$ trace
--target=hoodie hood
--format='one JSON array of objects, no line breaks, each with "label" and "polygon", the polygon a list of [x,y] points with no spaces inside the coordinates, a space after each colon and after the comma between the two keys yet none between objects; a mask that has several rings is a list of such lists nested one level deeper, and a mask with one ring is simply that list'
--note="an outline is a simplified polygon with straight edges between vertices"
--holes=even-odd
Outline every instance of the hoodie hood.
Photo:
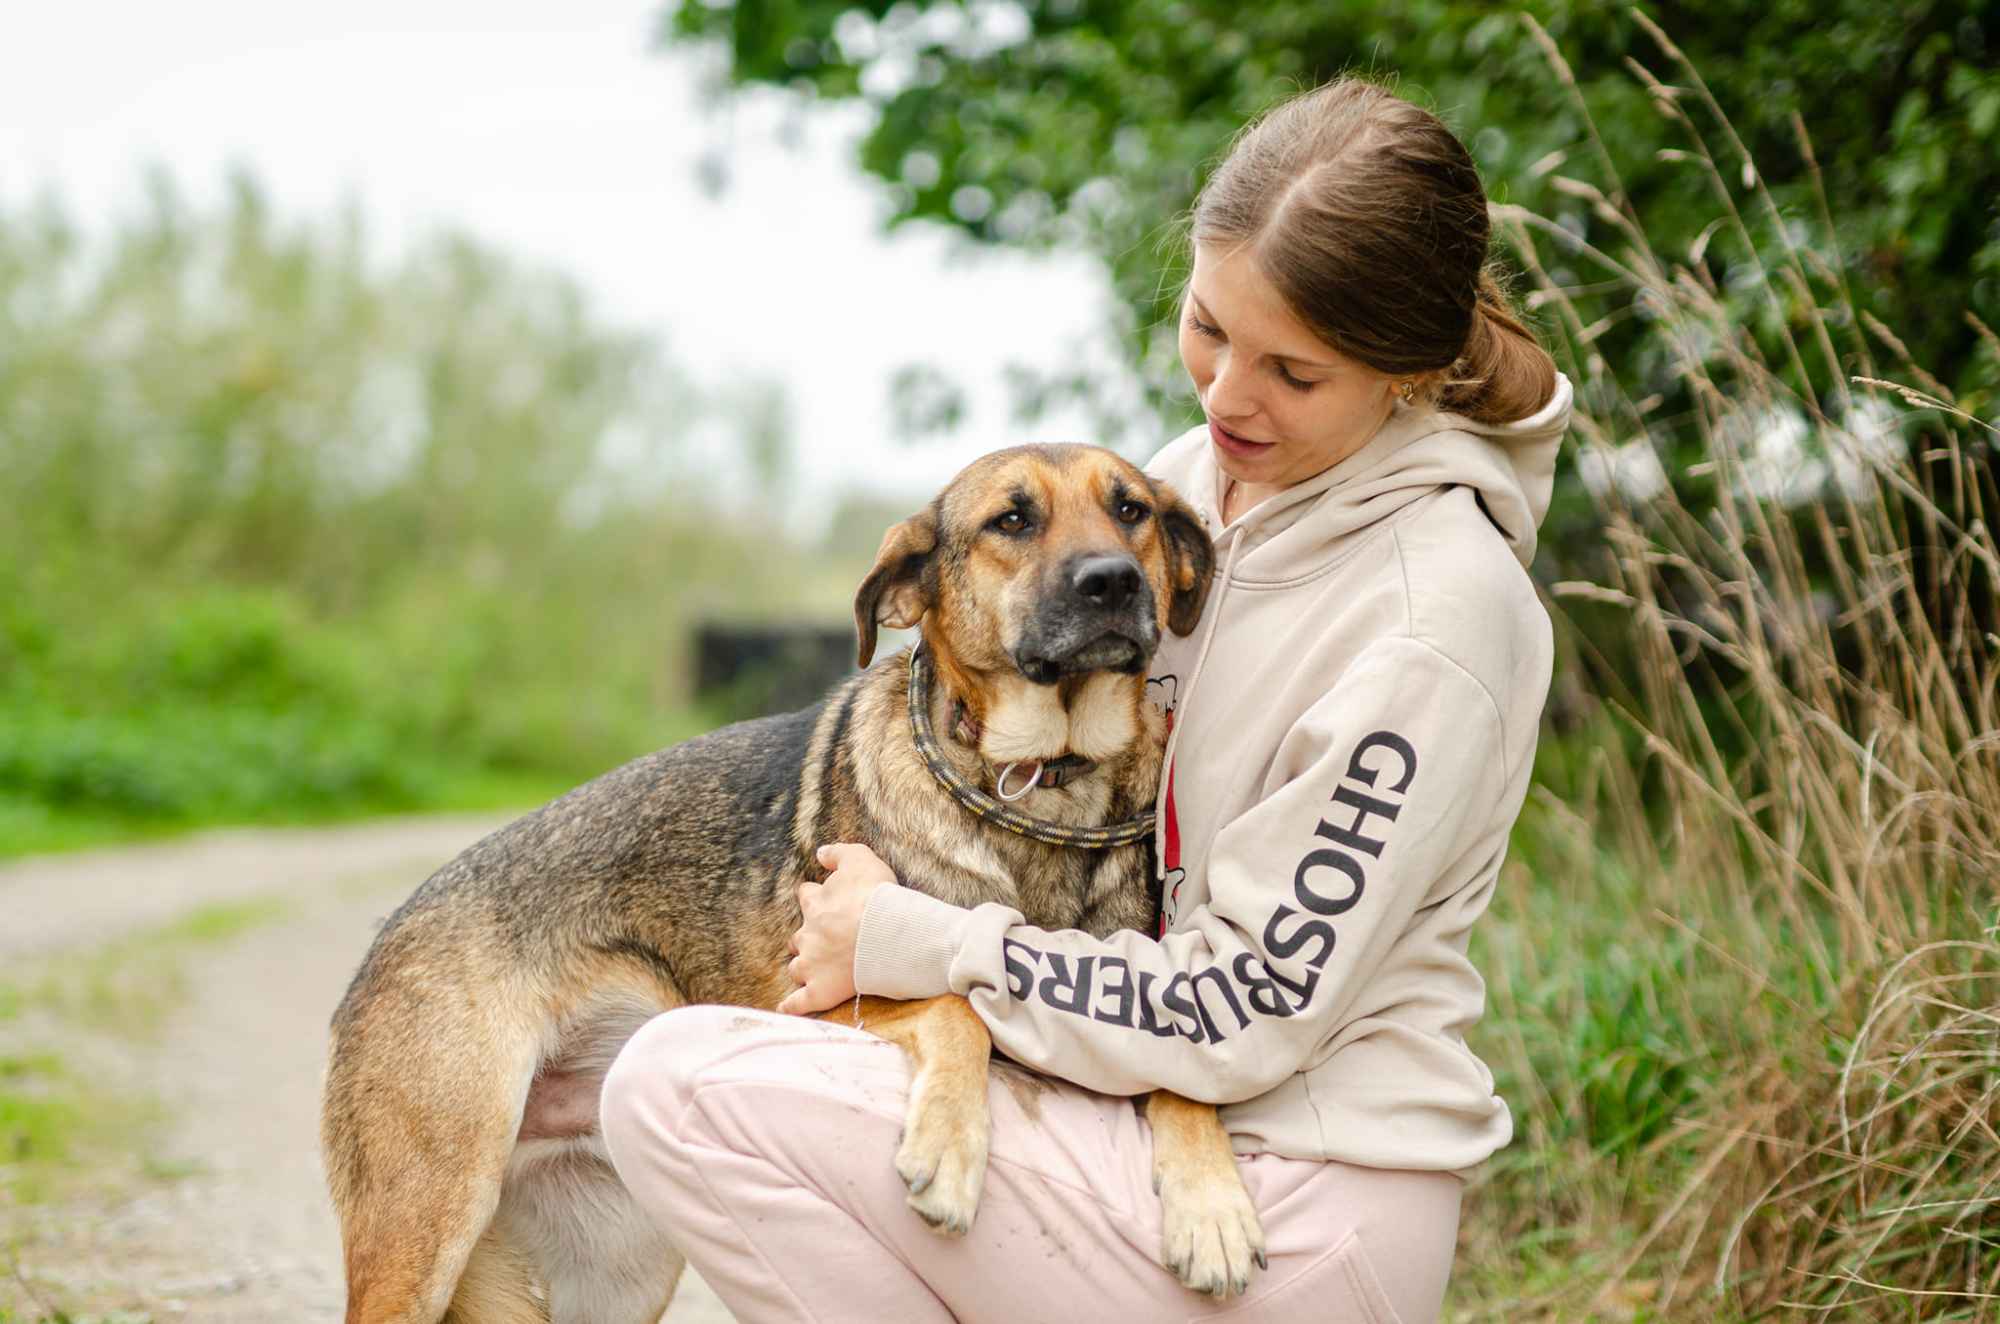
[{"label": "hoodie hood", "polygon": [[1161,456],[1160,468],[1217,532],[1218,541],[1237,540],[1226,559],[1242,583],[1280,583],[1319,568],[1350,535],[1378,523],[1437,488],[1454,485],[1472,486],[1482,508],[1524,567],[1533,560],[1538,528],[1550,505],[1556,457],[1571,414],[1574,387],[1559,371],[1555,390],[1543,407],[1526,418],[1498,424],[1481,423],[1460,414],[1397,402],[1388,420],[1360,450],[1318,475],[1270,497],[1228,525],[1220,517],[1223,476],[1215,461],[1204,423],[1172,445],[1190,447],[1186,454]]}]

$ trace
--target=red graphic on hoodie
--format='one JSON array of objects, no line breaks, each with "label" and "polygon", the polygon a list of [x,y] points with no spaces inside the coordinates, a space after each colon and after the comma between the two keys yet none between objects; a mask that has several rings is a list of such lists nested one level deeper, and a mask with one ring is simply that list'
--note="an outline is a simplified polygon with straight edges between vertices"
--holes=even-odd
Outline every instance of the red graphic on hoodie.
[{"label": "red graphic on hoodie", "polygon": [[1168,928],[1169,919],[1177,907],[1178,893],[1185,874],[1180,864],[1180,838],[1173,789],[1174,768],[1170,765],[1167,772],[1164,829],[1164,885],[1166,890],[1160,914],[1158,936],[1164,937]]},{"label": "red graphic on hoodie", "polygon": [[[1177,906],[1178,893],[1185,876],[1180,863],[1180,838],[1173,792],[1173,767],[1170,763],[1166,771],[1166,793],[1164,807],[1163,889],[1157,936],[1164,936]],[[1165,718],[1167,735],[1171,736],[1176,716],[1178,679],[1170,674],[1151,679],[1147,683],[1148,699]]]}]

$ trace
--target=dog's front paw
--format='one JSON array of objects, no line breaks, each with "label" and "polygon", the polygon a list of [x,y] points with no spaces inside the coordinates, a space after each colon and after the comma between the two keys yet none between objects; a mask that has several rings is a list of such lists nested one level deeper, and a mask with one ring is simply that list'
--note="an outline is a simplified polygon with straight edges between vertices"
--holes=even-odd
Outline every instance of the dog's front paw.
[{"label": "dog's front paw", "polygon": [[1235,1169],[1169,1178],[1156,1167],[1155,1180],[1163,1202],[1163,1261],[1189,1289],[1219,1298],[1248,1290],[1254,1267],[1265,1267],[1264,1235],[1257,1212]]},{"label": "dog's front paw", "polygon": [[896,1170],[909,1189],[907,1204],[935,1230],[947,1236],[960,1236],[969,1231],[979,1203],[988,1156],[989,1125],[983,1092],[956,1099],[920,1075],[912,1091],[903,1137],[896,1154]]}]

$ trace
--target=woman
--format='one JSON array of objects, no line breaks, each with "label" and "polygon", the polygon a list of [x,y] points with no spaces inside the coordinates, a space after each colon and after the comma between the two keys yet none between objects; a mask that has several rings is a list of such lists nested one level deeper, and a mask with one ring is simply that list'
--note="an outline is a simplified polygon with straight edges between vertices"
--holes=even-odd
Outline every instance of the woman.
[{"label": "woman", "polygon": [[[1483,1012],[1483,980],[1465,957],[1469,928],[1486,907],[1527,785],[1552,661],[1550,625],[1527,573],[1570,405],[1570,385],[1507,307],[1489,272],[1486,198],[1466,150],[1437,118],[1370,83],[1347,78],[1286,101],[1246,129],[1196,200],[1179,348],[1207,418],[1149,465],[1204,514],[1222,566],[1197,631],[1161,644],[1151,686],[1173,714],[1156,842],[1166,883],[1161,935],[1040,932],[999,904],[964,911],[902,886],[865,846],[824,846],[828,879],[803,886],[790,1012],[822,1011],[862,992],[909,998],[955,992],[968,997],[1005,1055],[1059,1081],[1003,1074],[993,1104],[992,1154],[978,1222],[962,1242],[935,1237],[909,1213],[891,1167],[907,1075],[899,1050],[829,1024],[683,1008],[644,1028],[611,1071],[603,1101],[606,1144],[637,1198],[686,1236],[688,1258],[745,1320],[1309,1319],[1413,1324],[1438,1317],[1453,1255],[1463,1177],[1510,1139],[1510,1114],[1462,1036]],[[1189,1293],[1161,1266],[1149,1136],[1126,1096],[1159,1087],[1219,1105],[1267,1238],[1268,1263],[1243,1300],[1215,1303]],[[1144,992],[1163,999],[1160,1017],[1121,1013]]]}]

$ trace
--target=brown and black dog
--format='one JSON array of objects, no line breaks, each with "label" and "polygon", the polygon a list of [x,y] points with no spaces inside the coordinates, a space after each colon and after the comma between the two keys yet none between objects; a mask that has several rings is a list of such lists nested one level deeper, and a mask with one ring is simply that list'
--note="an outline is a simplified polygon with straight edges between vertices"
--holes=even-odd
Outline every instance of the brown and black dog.
[{"label": "brown and black dog", "polygon": [[[1110,452],[1087,446],[1032,446],[997,452],[971,464],[923,511],[890,531],[855,600],[862,670],[814,708],[728,727],[615,769],[476,843],[421,885],[384,925],[334,1016],[322,1124],[325,1166],[343,1234],[350,1324],[651,1324],[668,1304],[683,1264],[668,1232],[652,1226],[619,1184],[596,1132],[600,1082],[621,1045],[652,1015],[689,1002],[772,1008],[790,991],[788,939],[801,920],[795,892],[822,842],[866,842],[909,884],[961,905],[1003,900],[1041,928],[1150,929],[1158,907],[1149,839],[1103,849],[1045,843],[968,810],[944,778],[989,788],[1003,765],[1065,759],[1069,777],[1017,804],[1047,824],[1085,830],[1145,814],[1157,792],[1164,722],[1143,697],[1147,667],[1164,627],[1191,632],[1210,584],[1213,550],[1198,518],[1169,490]],[[986,1074],[991,1040],[961,998],[863,1003],[862,1022],[911,1053],[914,1073],[904,1140],[894,1160],[919,1215],[947,1234],[969,1228],[987,1158]],[[1213,1109],[1158,1092],[1147,1101],[1166,1222],[1165,1261],[1194,1289],[1219,1294],[1245,1288],[1263,1238]],[[932,676],[927,714],[943,769],[927,763],[911,721],[908,653],[869,666],[880,625],[919,628]]]}]

